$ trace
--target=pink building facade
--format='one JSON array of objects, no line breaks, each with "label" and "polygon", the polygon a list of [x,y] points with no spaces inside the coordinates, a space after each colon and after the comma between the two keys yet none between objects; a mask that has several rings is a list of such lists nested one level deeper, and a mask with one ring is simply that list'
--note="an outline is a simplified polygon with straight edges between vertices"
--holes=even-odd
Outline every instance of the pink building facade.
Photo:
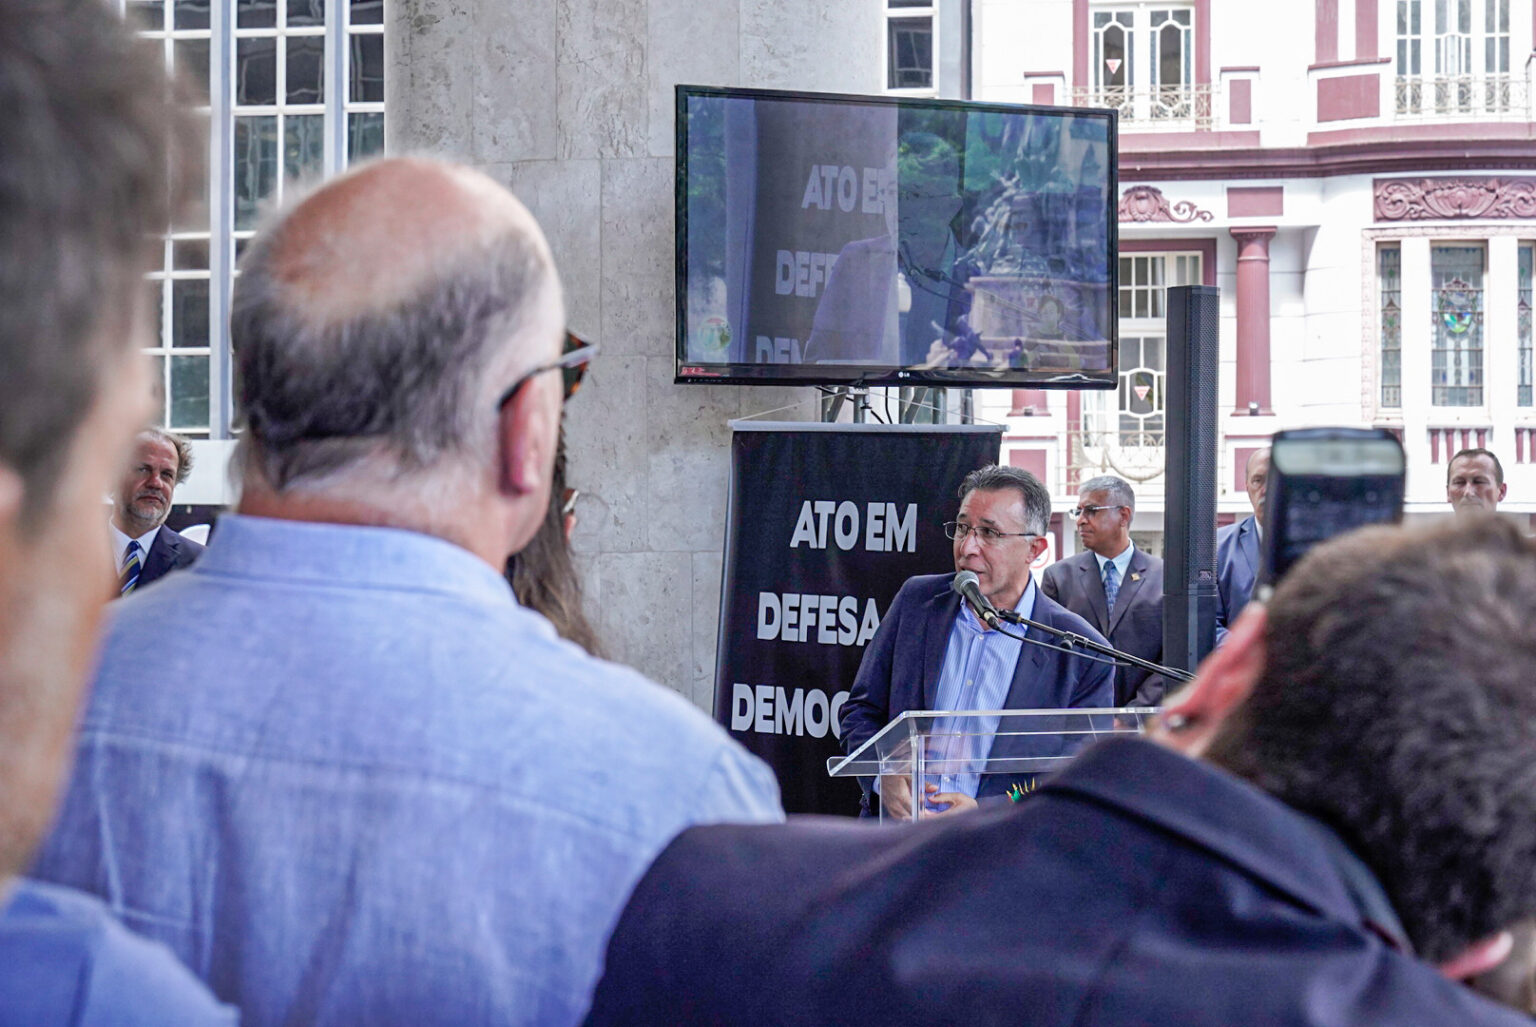
[{"label": "pink building facade", "polygon": [[[977,414],[1007,423],[1006,458],[1041,474],[1065,509],[1083,476],[1116,472],[1138,486],[1137,538],[1158,550],[1162,526],[1164,288],[1177,284],[1216,284],[1222,296],[1219,468],[1221,521],[1247,515],[1242,464],[1276,429],[1326,424],[1386,426],[1399,434],[1409,455],[1409,517],[1444,514],[1446,460],[1462,446],[1486,446],[1500,455],[1510,487],[1504,510],[1527,519],[1536,514],[1536,410],[1532,394],[1532,271],[1536,237],[1536,143],[1531,106],[1536,0],[1292,0],[1267,6],[1205,0],[1136,3],[1111,0],[973,0],[966,20],[893,2],[889,19],[932,12],[932,49],[943,55],[949,26],[969,22],[968,85],[974,99],[1112,107],[1121,111],[1120,219],[1121,386],[1117,393],[978,393]],[[1074,550],[1071,524],[1056,531],[1057,553]],[[909,73],[898,91],[922,93]]]}]

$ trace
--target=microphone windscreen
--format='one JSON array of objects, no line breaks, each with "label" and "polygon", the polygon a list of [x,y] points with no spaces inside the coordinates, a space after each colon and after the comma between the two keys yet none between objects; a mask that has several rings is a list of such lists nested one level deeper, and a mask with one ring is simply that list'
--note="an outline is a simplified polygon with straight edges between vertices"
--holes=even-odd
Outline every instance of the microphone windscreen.
[{"label": "microphone windscreen", "polygon": [[963,594],[965,589],[972,586],[979,588],[979,579],[975,572],[963,570],[958,572],[952,582],[952,590],[957,593]]}]

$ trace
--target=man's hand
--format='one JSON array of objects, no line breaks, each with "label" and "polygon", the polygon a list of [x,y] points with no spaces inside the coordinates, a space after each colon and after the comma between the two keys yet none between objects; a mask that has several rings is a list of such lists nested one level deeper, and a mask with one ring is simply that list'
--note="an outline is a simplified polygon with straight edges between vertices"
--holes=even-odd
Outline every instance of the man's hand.
[{"label": "man's hand", "polygon": [[939,792],[936,784],[925,785],[926,801],[928,805],[941,805],[945,808],[934,810],[924,809],[922,817],[946,816],[978,809],[976,798],[957,792]]},{"label": "man's hand", "polygon": [[902,775],[883,775],[880,779],[880,794],[881,808],[886,819],[911,820],[911,794],[909,777]]}]

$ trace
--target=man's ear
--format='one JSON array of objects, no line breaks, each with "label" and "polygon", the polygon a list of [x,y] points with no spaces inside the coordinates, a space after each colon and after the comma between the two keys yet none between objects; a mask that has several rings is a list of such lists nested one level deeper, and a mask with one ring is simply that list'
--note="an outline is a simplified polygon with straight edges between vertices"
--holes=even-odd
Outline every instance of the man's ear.
[{"label": "man's ear", "polygon": [[1267,613],[1261,603],[1250,602],[1233,625],[1223,645],[1208,655],[1199,668],[1193,681],[1185,685],[1165,702],[1163,712],[1151,733],[1154,739],[1192,757],[1201,756],[1226,718],[1246,700],[1262,673],[1265,663],[1265,632]]},{"label": "man's ear", "polygon": [[1482,975],[1494,969],[1510,956],[1514,946],[1514,936],[1508,931],[1502,931],[1474,943],[1459,954],[1437,965],[1441,975],[1453,980],[1464,980]]},{"label": "man's ear", "polygon": [[503,493],[512,496],[524,496],[538,491],[547,477],[551,466],[554,431],[550,429],[543,408],[544,398],[534,381],[518,390],[499,412],[496,430],[497,440],[498,486]]}]

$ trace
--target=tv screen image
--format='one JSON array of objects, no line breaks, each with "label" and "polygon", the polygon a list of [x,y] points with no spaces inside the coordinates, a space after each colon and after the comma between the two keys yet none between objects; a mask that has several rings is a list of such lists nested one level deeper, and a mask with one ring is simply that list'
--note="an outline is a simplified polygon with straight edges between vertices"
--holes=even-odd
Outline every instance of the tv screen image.
[{"label": "tv screen image", "polygon": [[678,86],[677,98],[677,381],[744,384],[901,385],[1110,388],[1116,384],[1117,324],[1116,119],[1108,110]]}]

